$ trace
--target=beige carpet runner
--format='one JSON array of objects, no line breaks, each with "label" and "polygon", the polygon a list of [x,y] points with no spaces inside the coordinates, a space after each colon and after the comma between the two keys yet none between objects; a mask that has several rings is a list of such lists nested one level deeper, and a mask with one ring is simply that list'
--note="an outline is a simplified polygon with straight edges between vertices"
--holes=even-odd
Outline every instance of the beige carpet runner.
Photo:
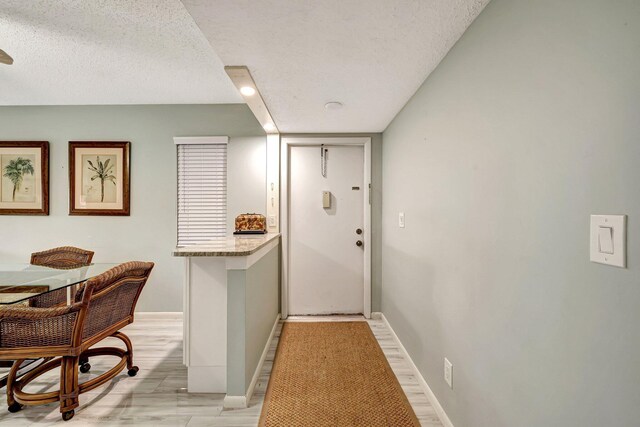
[{"label": "beige carpet runner", "polygon": [[284,324],[260,419],[260,427],[329,426],[333,427],[420,426],[419,422],[389,365],[367,322],[322,322],[314,323],[300,322]]}]

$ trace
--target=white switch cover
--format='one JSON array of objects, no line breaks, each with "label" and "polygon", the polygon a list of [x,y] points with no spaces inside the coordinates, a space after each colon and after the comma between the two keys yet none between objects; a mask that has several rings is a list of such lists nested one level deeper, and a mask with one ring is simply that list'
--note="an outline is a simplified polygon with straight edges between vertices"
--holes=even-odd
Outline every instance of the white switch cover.
[{"label": "white switch cover", "polygon": [[405,228],[405,216],[404,212],[399,212],[399,220],[398,224],[400,228]]},{"label": "white switch cover", "polygon": [[323,208],[327,209],[331,208],[331,192],[329,191],[323,191],[322,194],[322,200]]},{"label": "white switch cover", "polygon": [[444,358],[444,379],[451,389],[452,387],[452,365],[450,361],[446,358]]},{"label": "white switch cover", "polygon": [[626,264],[626,215],[592,215],[590,229],[590,260],[594,262],[625,268]]}]

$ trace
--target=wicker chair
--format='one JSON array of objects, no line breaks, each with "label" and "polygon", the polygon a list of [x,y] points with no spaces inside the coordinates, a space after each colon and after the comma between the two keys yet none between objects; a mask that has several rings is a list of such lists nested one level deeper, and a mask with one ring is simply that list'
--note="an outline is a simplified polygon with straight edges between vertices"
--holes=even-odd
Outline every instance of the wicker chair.
[{"label": "wicker chair", "polygon": [[[68,420],[73,417],[75,408],[79,405],[79,395],[103,384],[117,375],[127,366],[129,376],[136,376],[139,367],[133,365],[133,350],[131,340],[119,330],[133,322],[135,306],[154,264],[134,261],[125,263],[89,280],[77,291],[74,304],[62,307],[41,308],[25,307],[9,307],[0,309],[0,360],[15,360],[7,378],[7,401],[10,412],[17,412],[25,406],[59,402],[63,420]],[[119,357],[119,362],[108,371],[83,383],[78,383],[78,363],[81,355],[88,357],[107,355]],[[57,367],[61,367],[60,386],[59,391],[40,393],[25,393],[22,388],[41,375]],[[19,378],[15,377],[23,360],[35,358],[51,359]],[[92,347],[107,337],[116,337],[124,342],[126,350],[115,347]]]},{"label": "wicker chair", "polygon": [[[61,269],[70,269],[90,265],[94,254],[94,252],[70,246],[65,246],[34,253],[31,254],[30,264]],[[41,294],[33,297],[29,299],[29,306],[34,307],[52,307],[63,306],[67,304],[67,289],[58,289],[53,291]]]}]

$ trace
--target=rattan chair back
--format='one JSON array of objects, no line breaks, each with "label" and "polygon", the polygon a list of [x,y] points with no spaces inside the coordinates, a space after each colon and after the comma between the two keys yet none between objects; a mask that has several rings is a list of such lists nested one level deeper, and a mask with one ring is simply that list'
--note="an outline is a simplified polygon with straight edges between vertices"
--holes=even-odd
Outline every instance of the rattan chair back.
[{"label": "rattan chair back", "polygon": [[[78,268],[84,266],[90,265],[94,254],[94,252],[70,246],[65,246],[31,254],[31,264],[36,265],[62,269]],[[40,294],[30,298],[29,303],[30,307],[53,307],[67,305],[67,289],[58,289],[53,291]]]},{"label": "rattan chair back", "polygon": [[137,301],[154,265],[153,263],[132,261],[120,265],[100,275],[88,280],[77,292],[75,298],[76,302],[82,302],[88,306],[83,325],[82,339],[86,340],[97,335],[101,336],[111,330],[117,330],[132,321]]},{"label": "rattan chair back", "polygon": [[31,254],[31,265],[37,265],[64,269],[71,268],[77,268],[91,264],[94,252],[70,246],[63,246]]},{"label": "rattan chair back", "polygon": [[14,349],[22,349],[28,353],[28,348],[37,348],[41,349],[50,347],[69,348],[73,347],[74,328],[77,327],[82,308],[81,303],[68,306],[46,309],[40,309],[43,311],[35,311],[30,307],[8,307],[0,311],[0,359],[18,358],[9,350]]}]

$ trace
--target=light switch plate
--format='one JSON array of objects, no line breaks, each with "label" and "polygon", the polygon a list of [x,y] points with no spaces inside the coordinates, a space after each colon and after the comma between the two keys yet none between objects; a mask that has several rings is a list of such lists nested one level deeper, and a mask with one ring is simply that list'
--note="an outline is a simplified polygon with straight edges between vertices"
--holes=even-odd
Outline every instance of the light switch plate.
[{"label": "light switch plate", "polygon": [[329,191],[323,191],[322,194],[322,201],[323,207],[324,209],[328,209],[331,208],[331,192]]},{"label": "light switch plate", "polygon": [[405,216],[404,212],[399,212],[399,217],[398,222],[399,220],[398,224],[400,228],[405,228]]},{"label": "light switch plate", "polygon": [[450,386],[448,387],[453,388],[452,383],[452,371],[453,369],[452,364],[445,356],[444,361],[444,376],[445,382]]},{"label": "light switch plate", "polygon": [[624,268],[626,268],[626,215],[591,215],[590,234],[590,261]]}]

